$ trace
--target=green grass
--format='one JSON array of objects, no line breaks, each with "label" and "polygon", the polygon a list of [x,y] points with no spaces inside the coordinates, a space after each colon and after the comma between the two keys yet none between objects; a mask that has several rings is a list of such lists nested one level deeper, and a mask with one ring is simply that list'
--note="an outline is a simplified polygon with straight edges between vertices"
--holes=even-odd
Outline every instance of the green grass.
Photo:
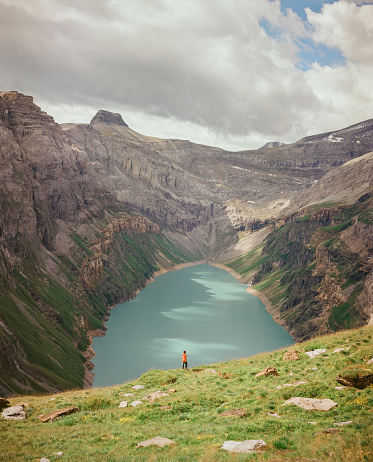
[{"label": "green grass", "polygon": [[[373,356],[373,326],[313,339],[291,347],[300,352],[300,360],[292,362],[282,360],[285,349],[244,359],[230,361],[184,371],[180,369],[167,371],[151,370],[135,381],[111,387],[66,392],[55,395],[21,396],[10,398],[11,405],[27,402],[27,420],[18,422],[0,420],[0,461],[35,460],[42,457],[57,461],[56,452],[63,451],[63,461],[238,461],[242,460],[265,461],[294,461],[321,460],[348,462],[373,460],[373,386],[363,390],[351,389],[336,390],[337,383],[335,377],[345,368],[349,369],[363,365]],[[251,455],[232,455],[219,449],[226,440],[260,439],[268,443],[265,452]],[[339,405],[327,412],[307,411],[293,405],[282,407],[283,402],[293,396],[333,399]],[[41,423],[36,416],[67,406],[77,406],[79,411],[51,423]],[[139,442],[157,436],[168,437],[177,443],[162,449],[156,447],[136,448]],[[171,387],[177,391],[152,403],[142,399],[146,395],[159,389],[167,392]],[[318,432],[334,427],[333,423],[352,420],[352,424],[340,428],[340,433],[315,436]],[[255,378],[255,374],[269,365],[278,369],[279,376]],[[247,413],[244,418],[219,416],[223,410],[243,408]],[[144,403],[138,407],[118,408],[120,401],[141,399]],[[310,359],[303,352],[326,347],[326,354]],[[278,385],[306,380],[304,385],[275,389]],[[146,390],[135,391],[130,387],[136,384],[145,384]],[[349,347],[348,351],[333,354],[334,348]],[[135,394],[129,398],[123,397],[128,391]],[[217,373],[212,373],[205,369],[214,369]],[[277,412],[282,418],[272,417]]]}]

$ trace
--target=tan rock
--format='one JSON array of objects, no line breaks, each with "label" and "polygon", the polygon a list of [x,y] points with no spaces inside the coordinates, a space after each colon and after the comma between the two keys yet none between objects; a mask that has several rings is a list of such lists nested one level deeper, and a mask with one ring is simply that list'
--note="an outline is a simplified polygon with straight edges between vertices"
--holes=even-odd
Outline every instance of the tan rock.
[{"label": "tan rock", "polygon": [[304,384],[308,383],[306,382],[308,381],[301,381],[297,382],[294,382],[290,384],[286,384],[280,385],[274,388],[277,389],[281,389],[281,388],[293,386],[293,387],[298,386]]},{"label": "tan rock", "polygon": [[298,352],[295,350],[289,350],[284,354],[283,359],[283,361],[292,360],[290,361],[300,360],[299,355],[298,357]]},{"label": "tan rock", "polygon": [[151,439],[144,441],[138,443],[137,448],[143,447],[147,447],[153,445],[163,448],[164,446],[172,444],[175,444],[175,441],[165,438],[158,436]]},{"label": "tan rock", "polygon": [[68,415],[76,412],[80,410],[76,407],[66,407],[68,408],[60,409],[56,410],[50,413],[42,415],[39,415],[38,418],[41,422],[48,422],[53,420],[64,415]]},{"label": "tan rock", "polygon": [[265,376],[275,375],[277,376],[279,375],[277,370],[273,367],[267,367],[255,375],[255,379],[256,377]]},{"label": "tan rock", "polygon": [[159,399],[163,397],[169,396],[169,394],[158,390],[159,391],[150,394],[144,397],[143,399],[150,400],[148,401],[153,402],[157,399]]},{"label": "tan rock", "polygon": [[221,449],[225,450],[231,453],[253,453],[259,449],[267,445],[263,440],[259,439],[260,440],[246,440],[241,442],[233,441],[225,441]]},{"label": "tan rock", "polygon": [[317,399],[298,397],[292,397],[283,403],[282,405],[288,405],[293,404],[306,410],[328,411],[339,404],[330,399]]}]

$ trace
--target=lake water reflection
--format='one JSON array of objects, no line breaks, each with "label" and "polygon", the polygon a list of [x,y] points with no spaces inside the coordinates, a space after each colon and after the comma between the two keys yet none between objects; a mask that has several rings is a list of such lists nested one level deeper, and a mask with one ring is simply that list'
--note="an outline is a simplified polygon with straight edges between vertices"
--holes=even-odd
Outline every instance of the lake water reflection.
[{"label": "lake water reflection", "polygon": [[95,338],[92,346],[97,356],[93,359],[95,377],[93,386],[109,386],[133,379],[150,369],[172,369],[181,367],[181,355],[183,350],[187,351],[189,368],[202,364],[209,364],[234,358],[241,358],[287,346],[293,343],[291,336],[279,325],[275,323],[259,298],[247,293],[245,285],[241,284],[228,272],[210,265],[205,264],[188,267],[163,274],[139,293],[134,300],[123,303],[111,311],[110,319],[106,324],[108,331],[104,337]]}]

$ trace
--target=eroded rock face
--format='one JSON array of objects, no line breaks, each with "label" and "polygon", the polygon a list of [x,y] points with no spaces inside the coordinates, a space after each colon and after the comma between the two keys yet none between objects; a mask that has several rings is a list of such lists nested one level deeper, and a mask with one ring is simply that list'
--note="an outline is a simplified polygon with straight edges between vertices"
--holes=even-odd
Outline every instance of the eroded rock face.
[{"label": "eroded rock face", "polygon": [[336,377],[336,380],[343,385],[348,387],[352,387],[360,389],[363,389],[372,384],[373,384],[373,368],[365,365],[354,365],[348,367],[341,372],[341,374]]},{"label": "eroded rock face", "polygon": [[115,125],[127,127],[129,126],[123,121],[122,116],[118,113],[114,113],[107,111],[103,110],[99,110],[96,114],[92,119],[90,123],[92,125],[99,124],[97,123],[102,123],[111,125]]}]

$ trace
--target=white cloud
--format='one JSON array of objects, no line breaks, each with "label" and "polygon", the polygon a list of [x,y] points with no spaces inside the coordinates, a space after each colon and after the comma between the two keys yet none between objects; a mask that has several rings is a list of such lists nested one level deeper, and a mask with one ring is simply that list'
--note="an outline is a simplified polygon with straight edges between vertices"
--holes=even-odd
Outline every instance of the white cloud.
[{"label": "white cloud", "polygon": [[[280,0],[130,0],[35,0],[28,2],[13,0],[0,0],[0,80],[4,90],[14,89],[34,96],[36,102],[53,115],[58,122],[75,121],[87,122],[99,108],[120,112],[131,127],[142,133],[162,137],[187,138],[193,141],[234,149],[255,148],[270,140],[289,142],[311,133],[344,126],[342,114],[347,112],[358,121],[362,119],[350,108],[361,104],[361,114],[368,114],[368,103],[360,100],[362,93],[367,91],[366,69],[370,70],[369,55],[372,45],[370,16],[363,9],[372,7],[366,5],[361,7],[342,0],[323,7],[319,15],[307,10],[308,19],[313,28],[313,40],[340,49],[347,59],[347,66],[339,68],[320,67],[316,64],[306,73],[296,67],[301,39],[307,34],[305,24],[289,9],[283,14]],[[356,86],[353,91],[346,90],[354,79]],[[352,52],[359,48],[358,56]]]}]

